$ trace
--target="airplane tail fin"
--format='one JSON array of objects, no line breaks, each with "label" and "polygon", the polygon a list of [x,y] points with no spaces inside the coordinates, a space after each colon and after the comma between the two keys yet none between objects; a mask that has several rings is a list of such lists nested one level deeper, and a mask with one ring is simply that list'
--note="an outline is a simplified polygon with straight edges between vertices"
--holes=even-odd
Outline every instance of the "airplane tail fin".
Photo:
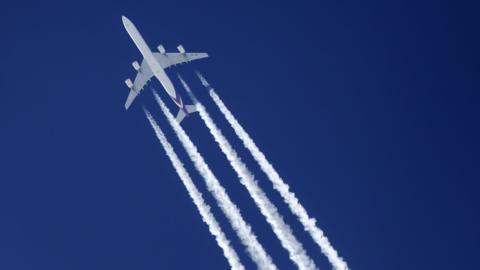
[{"label": "airplane tail fin", "polygon": [[198,111],[197,106],[195,105],[185,105],[185,107],[184,109],[180,109],[176,117],[176,121],[180,124],[185,117],[194,112]]}]

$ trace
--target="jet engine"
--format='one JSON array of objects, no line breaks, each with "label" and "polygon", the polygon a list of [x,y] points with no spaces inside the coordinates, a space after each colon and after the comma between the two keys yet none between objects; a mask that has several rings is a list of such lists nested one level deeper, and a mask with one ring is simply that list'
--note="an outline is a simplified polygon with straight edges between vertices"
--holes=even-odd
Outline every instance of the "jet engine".
[{"label": "jet engine", "polygon": [[129,89],[133,89],[133,84],[131,80],[132,79],[127,79],[126,78],[125,83]]},{"label": "jet engine", "polygon": [[164,49],[163,45],[159,44],[157,47],[158,51],[162,54],[165,54],[166,52],[165,47]]},{"label": "jet engine", "polygon": [[177,47],[178,51],[182,54],[186,54],[184,53],[186,52],[183,46],[182,45],[178,45]]},{"label": "jet engine", "polygon": [[133,61],[135,62],[132,62],[132,65],[135,70],[138,71],[140,70],[140,66],[138,62],[137,61]]}]

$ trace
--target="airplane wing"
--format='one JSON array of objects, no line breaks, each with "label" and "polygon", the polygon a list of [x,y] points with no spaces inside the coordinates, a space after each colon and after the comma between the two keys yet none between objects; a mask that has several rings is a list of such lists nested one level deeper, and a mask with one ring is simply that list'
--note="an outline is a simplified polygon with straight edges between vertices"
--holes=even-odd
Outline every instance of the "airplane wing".
[{"label": "airplane wing", "polygon": [[139,70],[135,78],[132,89],[130,91],[129,95],[125,104],[125,108],[128,109],[131,104],[136,97],[143,89],[146,84],[153,76],[153,74],[151,70],[145,60],[143,60]]},{"label": "airplane wing", "polygon": [[[189,62],[191,61],[208,57],[208,53],[153,53],[154,56],[163,69],[176,65]],[[154,74],[153,73],[148,65],[144,59],[141,64],[126,102],[125,107],[128,111],[128,109],[136,97],[143,89],[146,84],[150,81]]]},{"label": "airplane wing", "polygon": [[163,68],[165,69],[171,66],[189,62],[195,60],[204,58],[208,57],[208,53],[163,53],[165,54],[159,53],[153,53],[154,56]]}]

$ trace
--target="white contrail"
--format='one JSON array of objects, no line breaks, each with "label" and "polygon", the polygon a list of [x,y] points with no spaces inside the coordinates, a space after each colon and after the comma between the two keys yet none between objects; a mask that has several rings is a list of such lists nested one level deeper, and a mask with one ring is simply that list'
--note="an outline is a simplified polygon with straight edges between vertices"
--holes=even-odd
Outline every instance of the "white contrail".
[{"label": "white contrail", "polygon": [[[204,106],[199,102],[196,103],[198,112],[216,141],[240,179],[240,182],[244,185],[264,216],[283,246],[288,252],[291,260],[297,265],[299,269],[316,269],[315,263],[309,257],[300,242],[294,236],[288,224],[286,224],[273,203],[268,198],[264,192],[257,183],[253,175],[240,158],[236,152],[209,115]],[[179,76],[180,80],[187,92],[193,94],[188,86],[183,79]]]},{"label": "white contrail", "polygon": [[249,151],[273,184],[273,186],[280,194],[290,209],[297,217],[306,230],[311,236],[332,265],[337,270],[348,270],[348,267],[345,261],[338,254],[320,228],[316,226],[316,221],[314,218],[310,218],[304,207],[301,204],[294,193],[289,190],[289,187],[279,175],[265,156],[259,149],[251,138],[235,118],[216,93],[201,74],[198,71],[197,74],[204,86],[208,89],[210,95],[237,135],[242,141],[244,145]]},{"label": "white contrail", "polygon": [[197,188],[175,152],[173,148],[166,138],[163,132],[158,125],[149,112],[144,107],[144,111],[149,121],[172,164],[174,168],[188,192],[188,193],[196,206],[203,220],[208,226],[210,232],[215,238],[231,268],[235,270],[244,270],[245,268],[240,261],[238,256],[234,249],[231,246],[229,241],[220,227],[213,214],[211,213],[210,208],[203,198],[201,193]]},{"label": "white contrail", "polygon": [[175,119],[166,106],[154,90],[153,92],[155,97],[162,110],[176,134],[191,160],[193,161],[195,167],[205,181],[208,189],[213,195],[222,211],[226,216],[241,242],[245,246],[248,253],[259,269],[277,269],[277,268],[270,257],[258,241],[249,224],[246,223],[237,207],[231,200],[224,188],[210,169],[198,150],[184,130]]}]

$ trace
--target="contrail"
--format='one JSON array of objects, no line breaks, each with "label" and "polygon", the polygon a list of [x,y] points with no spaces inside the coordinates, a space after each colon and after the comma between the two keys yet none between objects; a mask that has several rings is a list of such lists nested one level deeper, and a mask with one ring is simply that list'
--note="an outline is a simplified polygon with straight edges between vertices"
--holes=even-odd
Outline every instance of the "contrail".
[{"label": "contrail", "polygon": [[[242,161],[236,152],[209,115],[205,108],[198,100],[196,104],[198,112],[216,141],[240,179],[240,181],[247,189],[250,195],[270,225],[283,246],[288,252],[291,260],[297,265],[299,269],[316,269],[315,263],[309,257],[300,242],[294,236],[290,228],[285,222],[275,206],[268,198],[264,192],[257,183],[253,175]],[[189,94],[193,95],[189,87],[182,78],[178,76],[182,84]]]},{"label": "contrail", "polygon": [[199,152],[197,148],[183,129],[175,119],[157,93],[153,91],[155,98],[160,106],[162,111],[166,117],[186,151],[188,155],[193,162],[195,167],[205,181],[208,189],[213,195],[222,211],[226,216],[242,243],[246,248],[249,255],[256,264],[259,269],[277,269],[277,268],[270,257],[258,241],[249,224],[246,223],[236,205],[232,202],[230,198]]},{"label": "contrail", "polygon": [[188,192],[188,193],[196,206],[203,220],[208,226],[210,232],[215,238],[231,268],[235,270],[244,270],[245,268],[240,261],[238,256],[234,249],[231,246],[229,241],[226,237],[212,213],[211,213],[210,208],[193,182],[190,176],[186,170],[183,164],[178,157],[173,148],[166,138],[163,132],[153,118],[149,111],[144,108],[144,111],[157,137],[162,145],[174,168]]},{"label": "contrail", "polygon": [[201,74],[197,71],[197,75],[200,79],[205,87],[209,89],[209,93],[215,103],[227,120],[237,135],[242,141],[244,145],[249,151],[273,184],[273,186],[280,194],[294,215],[296,215],[298,219],[311,236],[332,265],[337,270],[348,270],[348,267],[345,261],[338,254],[320,228],[316,226],[316,221],[314,218],[310,218],[306,210],[301,204],[294,193],[289,190],[289,186],[283,180],[254,142],[248,134],[243,128],[213,89]]}]

